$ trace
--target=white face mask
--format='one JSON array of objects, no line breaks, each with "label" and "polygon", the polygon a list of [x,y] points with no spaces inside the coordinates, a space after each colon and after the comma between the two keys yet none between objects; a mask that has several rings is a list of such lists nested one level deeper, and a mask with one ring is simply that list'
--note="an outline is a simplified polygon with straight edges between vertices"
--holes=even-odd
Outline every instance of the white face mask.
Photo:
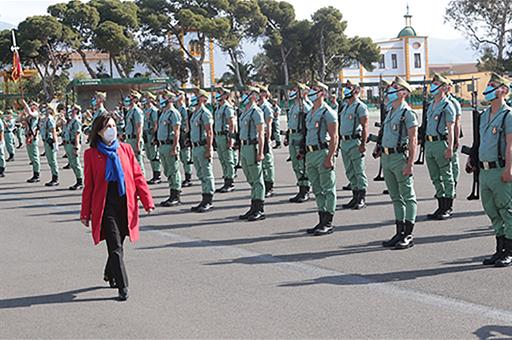
[{"label": "white face mask", "polygon": [[110,143],[114,141],[117,137],[117,131],[115,128],[111,127],[110,127],[106,129],[103,135],[103,139],[104,138],[106,142]]}]

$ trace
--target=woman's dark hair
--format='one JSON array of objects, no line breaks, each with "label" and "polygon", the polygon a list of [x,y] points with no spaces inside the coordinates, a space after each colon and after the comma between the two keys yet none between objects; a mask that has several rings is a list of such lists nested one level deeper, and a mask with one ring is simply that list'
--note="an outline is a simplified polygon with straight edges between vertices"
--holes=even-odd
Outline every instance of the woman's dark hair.
[{"label": "woman's dark hair", "polygon": [[101,137],[98,133],[106,126],[110,119],[111,119],[115,121],[115,116],[111,113],[106,113],[104,114],[99,116],[94,120],[91,131],[89,137],[89,143],[92,148],[96,148],[98,144],[99,141],[101,141]]}]

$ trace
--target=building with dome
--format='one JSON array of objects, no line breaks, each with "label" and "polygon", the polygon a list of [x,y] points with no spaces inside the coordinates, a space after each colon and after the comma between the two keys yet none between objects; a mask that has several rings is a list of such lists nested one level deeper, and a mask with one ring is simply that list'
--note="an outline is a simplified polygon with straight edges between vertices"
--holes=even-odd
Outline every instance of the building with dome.
[{"label": "building with dome", "polygon": [[[342,69],[339,73],[339,79],[343,82],[349,80],[361,83],[378,82],[381,76],[387,80],[393,80],[395,76],[399,76],[409,81],[421,81],[429,76],[428,72],[429,68],[428,61],[428,37],[418,35],[412,25],[412,16],[409,12],[409,8],[407,5],[407,12],[405,16],[405,27],[398,33],[396,38],[375,42],[380,48],[381,53],[379,62],[374,64],[375,67],[373,71],[366,70],[364,67],[357,63],[347,68]],[[368,97],[373,96],[369,92]]]}]

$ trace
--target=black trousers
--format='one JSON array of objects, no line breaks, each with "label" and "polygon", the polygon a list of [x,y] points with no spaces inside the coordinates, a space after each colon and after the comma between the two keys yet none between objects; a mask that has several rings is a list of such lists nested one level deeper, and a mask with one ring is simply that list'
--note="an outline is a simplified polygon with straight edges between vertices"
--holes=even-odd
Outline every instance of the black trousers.
[{"label": "black trousers", "polygon": [[128,233],[127,226],[120,225],[117,218],[113,216],[104,216],[102,223],[102,234],[103,232],[107,244],[108,256],[104,273],[105,277],[110,278],[114,278],[119,288],[120,289],[128,287],[128,279],[123,258],[123,246],[124,240]]}]

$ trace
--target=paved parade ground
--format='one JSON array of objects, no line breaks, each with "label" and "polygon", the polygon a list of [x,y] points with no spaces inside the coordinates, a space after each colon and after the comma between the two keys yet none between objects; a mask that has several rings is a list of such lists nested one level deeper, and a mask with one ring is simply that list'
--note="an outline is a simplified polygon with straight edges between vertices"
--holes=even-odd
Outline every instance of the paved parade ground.
[{"label": "paved parade ground", "polygon": [[[491,339],[512,338],[512,297],[510,293],[512,270],[481,266],[483,257],[494,252],[494,236],[480,202],[464,200],[471,188],[471,176],[462,173],[453,219],[448,221],[426,221],[424,216],[435,209],[434,191],[424,165],[415,168],[415,185],[418,198],[418,220],[415,232],[415,248],[399,252],[383,248],[380,243],[394,234],[393,210],[388,196],[381,194],[385,183],[370,181],[367,208],[361,211],[342,211],[341,204],[349,200],[350,193],[340,189],[346,182],[340,159],[337,164],[338,210],[334,219],[335,233],[325,237],[308,237],[303,230],[317,223],[314,200],[302,204],[289,203],[288,198],[297,192],[285,147],[276,151],[276,194],[266,202],[267,220],[253,223],[238,221],[237,216],[248,209],[249,189],[240,170],[236,192],[214,196],[214,210],[205,214],[190,213],[189,208],[200,200],[200,187],[196,179],[192,187],[183,190],[181,207],[157,208],[154,214],[141,218],[141,240],[133,246],[126,243],[125,259],[130,283],[130,299],[123,303],[115,301],[117,290],[109,289],[102,279],[106,250],[105,245],[93,246],[90,232],[79,223],[80,193],[66,190],[75,182],[71,170],[61,170],[61,187],[47,188],[42,184],[51,177],[45,160],[42,156],[42,182],[30,185],[24,181],[32,175],[24,148],[18,151],[15,162],[8,163],[5,178],[0,179],[0,231],[1,235],[0,338],[411,338],[474,338]],[[151,187],[156,204],[168,195],[166,183]],[[471,144],[469,112],[465,112],[464,144]],[[379,163],[370,158],[367,165],[369,178],[375,177]],[[215,159],[216,185],[221,186],[220,167]],[[59,158],[61,168],[66,161]]]}]

